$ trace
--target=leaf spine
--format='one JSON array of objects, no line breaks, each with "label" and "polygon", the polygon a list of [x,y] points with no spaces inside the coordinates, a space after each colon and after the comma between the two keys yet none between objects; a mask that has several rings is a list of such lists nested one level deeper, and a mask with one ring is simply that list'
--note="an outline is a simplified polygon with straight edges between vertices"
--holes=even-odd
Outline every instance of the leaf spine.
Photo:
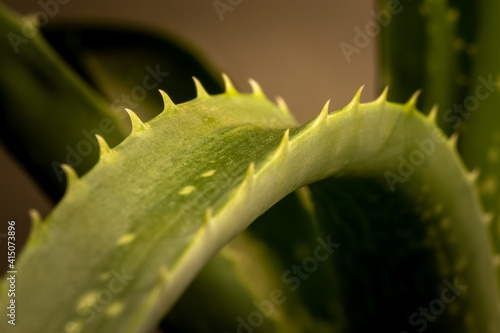
[{"label": "leaf spine", "polygon": [[437,115],[438,113],[438,109],[439,109],[437,105],[434,105],[430,111],[428,115],[428,119],[433,123],[436,124]]},{"label": "leaf spine", "polygon": [[28,213],[29,213],[30,218],[33,229],[37,229],[41,226],[42,220],[40,213],[35,209],[30,209]]},{"label": "leaf spine", "polygon": [[164,113],[172,110],[175,109],[176,105],[173,102],[170,97],[167,93],[160,89],[159,91],[162,97],[164,105],[163,111],[162,112]]},{"label": "leaf spine", "polygon": [[132,126],[132,133],[149,129],[151,127],[150,126],[142,122],[138,116],[137,117],[136,113],[131,110],[127,108],[124,110],[126,110],[130,118]]},{"label": "leaf spine", "polygon": [[244,179],[242,185],[243,186],[248,190],[250,191],[253,189],[255,180],[255,163],[253,162],[251,162],[248,167],[245,173]]},{"label": "leaf spine", "polygon": [[235,88],[229,76],[224,73],[222,73],[222,77],[224,82],[225,88],[225,94],[229,96],[233,96],[238,95],[238,91]]},{"label": "leaf spine", "polygon": [[448,140],[448,144],[451,148],[455,150],[457,149],[457,145],[459,136],[458,132],[454,132],[449,138]]},{"label": "leaf spine", "polygon": [[416,91],[415,92],[405,104],[405,107],[410,111],[416,110],[418,99],[422,91],[420,89]]},{"label": "leaf spine", "polygon": [[283,114],[287,115],[291,115],[291,113],[286,103],[282,97],[281,96],[277,96],[276,99],[276,103],[278,107],[278,108]]},{"label": "leaf spine", "polygon": [[477,168],[475,168],[468,174],[468,178],[470,182],[470,183],[474,184],[476,183],[478,178],[480,175],[481,171]]},{"label": "leaf spine", "polygon": [[251,86],[253,93],[254,96],[262,99],[266,99],[266,97],[262,89],[258,83],[253,79],[249,79],[248,81]]},{"label": "leaf spine", "polygon": [[193,80],[195,84],[197,96],[197,98],[205,98],[209,97],[209,95],[200,81],[195,77],[193,77]]},{"label": "leaf spine", "polygon": [[364,88],[364,85],[358,89],[353,98],[346,107],[346,109],[353,109],[357,110],[359,108],[361,95]]},{"label": "leaf spine", "polygon": [[100,155],[99,159],[101,160],[105,158],[110,154],[115,151],[110,149],[109,145],[107,143],[103,137],[98,134],[95,134],[96,139],[98,143],[100,154]]},{"label": "leaf spine", "polygon": [[330,100],[328,100],[323,107],[320,113],[315,119],[313,125],[313,127],[318,127],[324,125],[326,125],[328,120],[328,112],[329,108]]},{"label": "leaf spine", "polygon": [[276,151],[274,155],[275,158],[280,158],[280,157],[288,155],[290,148],[289,134],[290,130],[288,129],[287,129],[284,134]]},{"label": "leaf spine", "polygon": [[383,90],[382,92],[376,100],[376,101],[374,102],[383,104],[383,103],[387,102],[387,99],[389,86],[386,86]]},{"label": "leaf spine", "polygon": [[67,184],[66,189],[66,193],[69,193],[80,181],[80,180],[77,173],[76,172],[73,168],[73,167],[68,164],[61,164],[61,168],[62,168],[66,176],[66,180]]}]

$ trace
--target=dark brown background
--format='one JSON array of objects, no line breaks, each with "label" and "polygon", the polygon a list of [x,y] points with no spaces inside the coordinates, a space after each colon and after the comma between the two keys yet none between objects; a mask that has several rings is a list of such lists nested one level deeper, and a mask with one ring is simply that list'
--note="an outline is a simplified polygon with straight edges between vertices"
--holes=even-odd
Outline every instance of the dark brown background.
[{"label": "dark brown background", "polygon": [[[171,32],[178,35],[199,49],[219,71],[227,73],[243,91],[251,90],[246,82],[250,76],[258,81],[269,98],[278,95],[283,97],[298,120],[303,123],[316,115],[328,99],[332,100],[331,111],[348,103],[357,89],[362,85],[366,85],[362,99],[366,101],[374,99],[377,88],[375,84],[376,64],[376,40],[374,40],[348,63],[338,45],[342,42],[353,44],[355,26],[363,27],[373,19],[369,12],[374,9],[374,0],[332,1],[280,0],[275,1],[257,0],[244,0],[230,12],[226,12],[222,22],[215,11],[212,0],[144,0],[140,1],[126,0],[70,0],[66,5],[60,5],[60,11],[51,20],[65,20],[86,19],[136,23]],[[6,233],[7,220],[16,219],[18,227],[18,243],[24,241],[29,224],[28,209],[36,208],[45,216],[50,212],[51,204],[14,159],[0,145],[0,232]],[[6,4],[20,13],[26,14],[41,11],[38,0],[6,0]],[[0,235],[0,268],[6,267],[6,239]]]}]

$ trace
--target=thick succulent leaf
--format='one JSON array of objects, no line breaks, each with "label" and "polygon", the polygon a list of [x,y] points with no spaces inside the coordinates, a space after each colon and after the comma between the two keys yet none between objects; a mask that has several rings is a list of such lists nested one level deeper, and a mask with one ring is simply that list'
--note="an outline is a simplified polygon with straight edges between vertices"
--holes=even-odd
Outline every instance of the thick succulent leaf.
[{"label": "thick succulent leaf", "polygon": [[[95,95],[79,77],[65,65],[59,57],[39,35],[36,25],[28,19],[21,19],[0,4],[0,31],[3,37],[0,43],[0,56],[3,66],[0,75],[0,135],[3,142],[21,161],[54,199],[59,199],[64,191],[64,175],[59,163],[71,163],[80,174],[86,171],[97,161],[98,155],[97,142],[93,135],[97,133],[106,138],[111,145],[117,145],[126,135],[126,128],[104,100]],[[27,38],[26,31],[30,34]]]},{"label": "thick succulent leaf", "polygon": [[[494,303],[483,302],[472,290],[478,291],[482,278],[486,276],[490,284],[492,276],[481,268],[484,264],[484,254],[470,249],[488,245],[483,231],[479,237],[464,228],[465,218],[462,223],[456,214],[475,214],[457,208],[461,200],[456,201],[440,190],[444,188],[440,182],[431,182],[432,176],[409,177],[403,189],[392,192],[383,179],[342,177],[310,185],[319,225],[325,234],[335,235],[335,241],[343,244],[331,264],[338,274],[339,300],[349,321],[347,332],[365,332],[376,326],[387,332],[407,332],[428,330],[434,332],[494,332],[494,320],[484,311],[484,307],[497,307]],[[450,284],[456,287],[455,294],[451,294]],[[444,298],[447,292],[452,300]],[[478,225],[478,229],[484,230],[484,226]],[[484,290],[483,296],[492,290]],[[436,154],[446,154],[438,150]],[[431,317],[425,315],[428,310]]]},{"label": "thick succulent leaf", "polygon": [[124,108],[131,108],[143,119],[148,120],[157,114],[162,106],[162,101],[157,92],[158,88],[165,91],[176,104],[193,99],[197,95],[192,83],[192,76],[196,77],[202,82],[209,93],[213,94],[223,92],[223,84],[218,75],[214,75],[208,64],[204,63],[190,47],[170,36],[143,29],[105,24],[93,24],[81,22],[48,24],[41,28],[41,33],[54,48],[80,75],[109,101],[113,110],[126,117]]},{"label": "thick succulent leaf", "polygon": [[[100,162],[80,180],[71,168],[66,168],[69,181],[68,191],[56,208],[43,222],[36,220],[33,232],[18,264],[17,287],[18,316],[30,321],[19,321],[17,327],[24,332],[78,330],[85,332],[143,332],[154,326],[173,305],[195,276],[210,258],[261,214],[290,192],[304,185],[330,177],[359,177],[387,181],[385,187],[414,198],[417,184],[439,195],[441,210],[448,215],[454,239],[443,239],[454,252],[451,264],[465,257],[472,261],[460,278],[473,292],[460,304],[468,309],[481,306],[482,314],[477,329],[484,332],[495,332],[500,328],[492,260],[481,213],[473,186],[452,145],[445,141],[431,119],[423,117],[415,108],[415,98],[405,105],[388,103],[384,95],[373,103],[359,104],[359,92],[349,106],[329,115],[326,107],[316,119],[299,128],[286,110],[270,103],[255,82],[253,95],[238,94],[227,80],[227,90],[223,95],[209,96],[197,81],[198,97],[190,102],[176,105],[164,94],[165,109],[159,116],[144,124],[130,111],[134,131],[129,137],[111,151],[102,139]],[[424,157],[408,176],[402,175],[401,156],[415,160],[416,150]],[[422,148],[429,140],[434,144],[432,153],[421,152]],[[5,281],[2,285],[2,305],[7,303]],[[424,210],[434,208],[426,204]]]},{"label": "thick succulent leaf", "polygon": [[[496,1],[432,0],[424,0],[405,5],[404,11],[397,15],[393,15],[391,24],[383,30],[381,47],[382,73],[385,84],[390,83],[403,89],[391,89],[390,98],[396,100],[404,99],[409,90],[423,88],[424,109],[430,108],[432,104],[439,104],[439,112],[435,115],[440,126],[448,133],[461,132],[460,152],[470,169],[476,169],[479,178],[478,183],[481,198],[490,220],[490,237],[495,252],[500,254],[500,194],[498,185],[500,174],[500,135],[499,122],[500,92],[499,88],[500,76],[499,61],[500,47],[496,39],[500,28],[496,14],[500,8]],[[386,10],[390,1],[381,0],[380,5]],[[408,38],[409,34],[417,35],[417,38]],[[417,53],[419,61],[413,60]]]},{"label": "thick succulent leaf", "polygon": [[[103,135],[112,146],[123,140],[130,125],[125,107],[138,111],[143,119],[149,119],[158,114],[163,102],[156,89],[161,89],[169,93],[174,102],[183,102],[196,97],[191,77],[194,75],[204,81],[210,93],[219,93],[223,91],[220,80],[214,78],[207,66],[198,59],[185,47],[179,47],[180,43],[169,42],[162,35],[125,28],[97,25],[72,24],[46,25],[39,29],[29,18],[22,19],[0,5],[1,30],[5,36],[0,49],[3,63],[7,65],[0,78],[2,88],[1,117],[2,139],[15,157],[19,158],[54,201],[60,199],[64,191],[64,175],[59,163],[71,164],[80,175],[89,170],[98,160],[98,146],[93,134]],[[86,85],[83,79],[106,98],[107,102],[95,94],[94,90]],[[30,98],[25,97],[29,90]]]},{"label": "thick succulent leaf", "polygon": [[491,221],[490,228],[492,242],[496,253],[500,253],[500,128],[500,64],[499,60],[500,54],[500,46],[497,37],[500,32],[500,23],[495,15],[500,9],[500,3],[493,1],[478,1],[482,19],[480,23],[479,38],[476,46],[477,52],[474,65],[474,81],[470,86],[469,96],[463,112],[466,119],[466,127],[460,141],[460,150],[467,165],[478,170],[478,187],[485,210],[489,213]]},{"label": "thick succulent leaf", "polygon": [[394,2],[389,0],[378,0],[378,10],[386,14],[390,20],[388,23],[381,26],[381,32],[379,42],[379,58],[381,67],[380,72],[381,89],[387,86],[391,87],[388,98],[393,101],[402,103],[417,90],[425,86],[425,63],[426,59],[425,52],[428,42],[425,27],[426,21],[419,11],[419,6],[422,1],[417,1],[405,2],[403,6],[397,6],[394,9]]},{"label": "thick succulent leaf", "polygon": [[[340,332],[346,320],[339,299],[333,272],[327,263],[319,266],[304,280],[297,280],[296,270],[306,258],[313,257],[318,243],[319,233],[308,205],[303,202],[309,191],[304,187],[279,201],[218,253],[203,269],[163,321],[160,327],[167,332],[235,332],[239,326],[252,328],[256,323],[262,322],[258,327],[258,332]],[[321,247],[320,251],[323,256],[331,254]]]},{"label": "thick succulent leaf", "polygon": [[427,112],[435,105],[439,105],[439,112],[436,118],[439,126],[449,135],[459,128],[462,123],[451,119],[450,111],[457,102],[465,97],[467,93],[468,77],[470,73],[467,38],[471,38],[470,22],[474,12],[469,10],[470,2],[460,1],[436,0],[405,1],[395,8],[394,1],[386,0],[379,0],[379,9],[389,14],[390,22],[383,27],[380,41],[381,77],[382,86],[391,85],[389,99],[400,102],[405,101],[412,92],[418,89],[422,89],[422,96],[418,107]]}]

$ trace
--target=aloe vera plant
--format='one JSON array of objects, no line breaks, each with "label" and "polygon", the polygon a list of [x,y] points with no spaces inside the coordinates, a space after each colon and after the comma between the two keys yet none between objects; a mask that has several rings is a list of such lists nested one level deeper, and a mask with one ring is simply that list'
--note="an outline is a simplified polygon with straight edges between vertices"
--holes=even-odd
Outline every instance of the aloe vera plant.
[{"label": "aloe vera plant", "polygon": [[[0,322],[1,332],[150,332],[159,327],[164,331],[191,332],[364,332],[382,327],[383,331],[408,332],[500,332],[498,281],[494,257],[499,232],[482,206],[496,214],[498,194],[476,187],[478,172],[466,169],[457,147],[457,135],[447,138],[436,124],[441,116],[436,107],[426,116],[417,109],[418,91],[405,104],[390,102],[391,87],[373,102],[360,104],[361,88],[346,107],[330,112],[327,102],[316,118],[301,126],[295,121],[282,100],[271,102],[255,81],[249,81],[254,93],[239,93],[225,74],[223,91],[217,91],[217,79],[207,75],[215,93],[208,94],[199,79],[194,79],[196,94],[193,99],[181,98],[174,103],[173,93],[162,92],[162,113],[154,102],[146,103],[141,113],[151,120],[144,122],[130,109],[131,133],[125,136],[126,123],[113,114],[97,91],[111,100],[128,88],[126,74],[119,70],[100,71],[109,59],[97,50],[92,65],[80,61],[77,75],[59,57],[41,35],[25,46],[31,51],[14,58],[5,47],[0,50],[21,75],[36,70],[52,89],[37,89],[41,100],[59,100],[62,106],[53,107],[64,116],[66,105],[78,104],[77,121],[65,120],[67,133],[78,143],[80,128],[97,128],[104,117],[118,128],[106,137],[96,135],[100,158],[94,166],[90,155],[78,174],[69,164],[62,164],[67,182],[65,193],[51,214],[43,219],[33,210],[33,229],[16,265],[14,303],[8,291],[13,280],[2,280],[0,302],[6,308],[15,303],[15,316]],[[64,148],[56,136],[48,143],[21,135],[28,130],[40,136],[52,131],[50,125],[19,130],[14,149],[49,189],[58,180],[50,172],[50,161],[64,160]],[[499,142],[479,154],[473,149],[485,116],[480,116],[461,142],[466,159],[489,172],[479,182],[498,176],[490,152]],[[4,103],[4,122],[18,123],[11,110],[51,118],[52,108],[25,105],[6,75],[1,86],[13,96]],[[452,81],[454,63],[422,80],[444,89],[443,94],[425,95],[425,103],[447,103],[466,89],[435,83]],[[448,5],[446,1],[422,1],[429,8],[429,24],[439,25]],[[21,31],[21,20],[1,7],[0,17],[3,31]],[[484,77],[495,68],[494,56],[486,55],[473,70]],[[493,114],[498,91],[492,91],[481,115]],[[45,33],[58,50],[65,50],[55,31]],[[485,29],[495,29],[494,15],[485,15]],[[490,120],[486,135],[495,137],[498,124]],[[389,25],[383,37],[383,46],[394,40]],[[455,30],[445,29],[442,37],[427,33],[434,38],[451,39]],[[439,49],[423,63],[442,61]],[[492,33],[488,31],[479,43],[491,43]],[[417,6],[405,15],[421,15]],[[384,73],[393,73],[390,64],[384,64]],[[444,55],[453,53],[446,43]],[[34,154],[42,148],[43,159]],[[486,193],[492,200],[480,200]],[[480,6],[491,10],[486,1]],[[48,62],[52,67],[42,71]]]}]

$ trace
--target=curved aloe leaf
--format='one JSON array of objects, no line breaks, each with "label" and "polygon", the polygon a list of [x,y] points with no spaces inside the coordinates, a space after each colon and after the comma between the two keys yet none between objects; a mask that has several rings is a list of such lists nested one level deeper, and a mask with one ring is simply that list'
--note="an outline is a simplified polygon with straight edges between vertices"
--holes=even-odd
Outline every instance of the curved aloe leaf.
[{"label": "curved aloe leaf", "polygon": [[[297,280],[296,270],[304,260],[311,260],[318,251],[323,256],[337,256],[333,252],[338,248],[336,243],[331,254],[321,246],[321,239],[308,203],[304,203],[308,190],[304,187],[279,201],[218,253],[202,270],[170,312],[161,325],[164,331],[213,332],[235,332],[240,325],[243,330],[261,319],[262,323],[255,329],[261,332],[340,332],[346,322],[335,281],[335,274],[329,265],[323,262],[304,280]],[[210,308],[205,304],[214,304]]]},{"label": "curved aloe leaf", "polygon": [[[38,30],[34,23],[25,18],[23,21],[0,4],[0,30],[3,37],[0,43],[0,57],[5,65],[0,74],[0,133],[2,140],[7,146],[23,163],[52,198],[59,199],[64,191],[64,175],[59,163],[71,163],[79,173],[83,174],[97,161],[98,155],[97,143],[93,135],[97,133],[105,137],[111,145],[117,145],[126,135],[126,128],[104,100],[100,98],[70,69],[38,34]],[[26,37],[25,31],[30,31],[34,36]]]},{"label": "curved aloe leaf", "polygon": [[[18,328],[26,332],[67,330],[91,332],[108,331],[137,332],[148,331],[169,310],[206,262],[230,240],[243,230],[256,218],[291,191],[304,185],[330,177],[357,177],[386,182],[385,191],[396,190],[402,196],[418,199],[424,189],[432,194],[416,213],[423,220],[430,214],[426,211],[439,204],[439,211],[449,219],[453,237],[441,239],[451,253],[449,265],[455,266],[460,260],[467,259],[466,269],[460,272],[461,281],[473,291],[457,302],[475,314],[474,328],[484,332],[495,332],[499,329],[497,303],[492,260],[483,223],[483,218],[473,186],[452,145],[445,141],[431,119],[423,117],[415,108],[415,98],[405,105],[388,103],[384,95],[374,103],[359,104],[359,93],[349,105],[335,113],[328,114],[326,106],[316,119],[299,128],[286,110],[270,103],[256,84],[252,95],[239,94],[226,79],[226,93],[210,97],[197,81],[198,98],[190,102],[176,105],[164,94],[165,109],[161,114],[144,124],[130,111],[133,129],[130,136],[113,150],[100,139],[101,155],[99,163],[80,180],[68,166],[69,189],[63,199],[44,222],[35,219],[34,230],[18,264],[18,315],[31,321],[18,321]],[[402,175],[401,157],[415,158],[417,150],[424,158],[410,175]],[[428,145],[432,139],[432,153],[424,154],[421,145]],[[444,223],[441,215],[429,221]],[[2,305],[7,302],[3,282]]]},{"label": "curved aloe leaf", "polygon": [[[500,69],[498,59],[500,55],[500,49],[496,38],[500,28],[495,14],[500,10],[498,3],[493,1],[435,0],[424,0],[405,5],[402,14],[394,15],[391,24],[384,31],[381,45],[382,73],[385,81],[402,88],[391,90],[390,98],[397,100],[405,98],[409,90],[423,87],[424,108],[430,108],[431,104],[438,103],[441,110],[437,116],[441,128],[448,132],[461,131],[460,152],[470,169],[476,169],[479,178],[478,182],[480,195],[490,222],[490,239],[495,252],[500,254],[500,218],[500,194],[499,190],[500,136],[498,121]],[[381,7],[386,9],[390,1],[381,0]],[[410,48],[409,57],[401,56],[404,50]],[[423,50],[428,50],[426,58]],[[430,27],[425,31],[424,25]],[[434,75],[428,70],[433,69]]]},{"label": "curved aloe leaf", "polygon": [[476,47],[477,51],[474,60],[474,83],[470,85],[468,101],[465,111],[467,118],[466,128],[460,141],[460,150],[467,165],[479,171],[478,187],[485,209],[489,213],[491,222],[490,229],[492,243],[496,253],[500,253],[500,137],[500,64],[498,60],[500,56],[500,46],[497,41],[496,37],[500,31],[500,23],[495,15],[500,9],[500,3],[493,1],[478,1],[482,19],[479,29],[480,33]]},{"label": "curved aloe leaf", "polygon": [[[64,192],[64,176],[60,163],[71,164],[82,175],[95,164],[98,158],[97,142],[93,134],[104,136],[112,147],[125,138],[129,122],[124,108],[133,108],[140,113],[142,118],[149,119],[158,114],[163,102],[157,93],[158,88],[166,91],[175,102],[184,102],[195,97],[191,79],[193,75],[203,80],[211,93],[219,93],[223,90],[220,80],[214,78],[207,66],[184,48],[179,47],[180,43],[169,42],[162,35],[106,25],[70,24],[49,25],[39,28],[27,18],[22,19],[0,5],[0,30],[5,37],[0,48],[3,62],[8,65],[0,77],[1,93],[1,113],[2,139],[14,155],[20,159],[53,200],[58,201]],[[83,80],[90,84],[106,98],[107,102],[97,95]],[[31,98],[25,97],[29,89]],[[34,36],[27,36],[26,30]]]},{"label": "curved aloe leaf", "polygon": [[459,129],[462,121],[456,110],[456,105],[467,96],[470,71],[470,59],[466,51],[470,49],[469,43],[474,27],[470,22],[475,22],[473,6],[470,1],[426,0],[401,2],[394,10],[394,1],[386,0],[379,0],[379,9],[393,14],[389,15],[390,21],[382,30],[380,46],[381,71],[382,85],[391,85],[391,90],[388,98],[402,103],[414,90],[422,89],[422,97],[418,106],[423,110],[428,111],[435,105],[439,106],[437,121],[439,126],[445,133],[450,134]]},{"label": "curved aloe leaf", "polygon": [[192,76],[196,77],[202,82],[209,93],[213,94],[223,92],[223,82],[214,74],[209,65],[203,62],[191,48],[170,36],[142,29],[107,24],[71,23],[48,25],[41,28],[41,32],[54,49],[90,84],[110,102],[113,109],[126,118],[124,108],[131,108],[143,119],[151,119],[162,108],[162,101],[157,93],[158,89],[165,91],[175,103],[184,102],[195,98],[196,92],[192,84]]},{"label": "curved aloe leaf", "polygon": [[425,18],[419,13],[419,6],[422,1],[414,1],[402,3],[400,6],[394,6],[394,2],[389,0],[378,0],[378,9],[387,13],[390,19],[389,23],[381,28],[381,33],[379,43],[380,75],[381,87],[390,86],[388,98],[393,101],[402,103],[417,90],[425,86],[425,66],[427,42],[425,27]]}]

